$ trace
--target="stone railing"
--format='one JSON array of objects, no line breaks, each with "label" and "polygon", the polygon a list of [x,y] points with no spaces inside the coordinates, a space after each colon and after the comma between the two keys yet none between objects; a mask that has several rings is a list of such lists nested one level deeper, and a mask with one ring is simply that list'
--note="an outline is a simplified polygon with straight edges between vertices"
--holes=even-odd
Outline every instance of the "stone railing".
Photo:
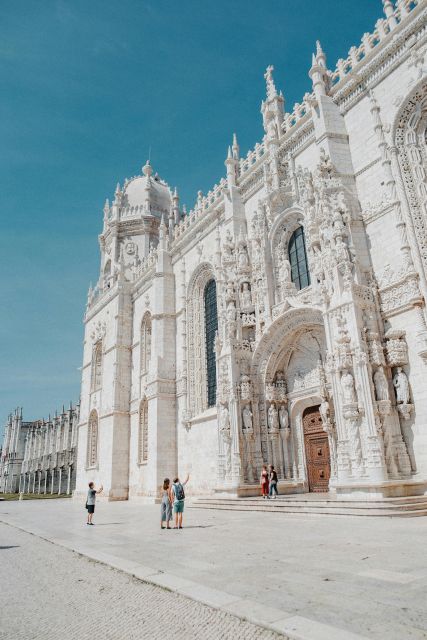
[{"label": "stone railing", "polygon": [[284,131],[288,131],[298,123],[305,116],[310,112],[310,101],[314,101],[314,94],[306,93],[301,103],[295,103],[292,113],[285,113],[282,128]]},{"label": "stone railing", "polygon": [[330,73],[329,75],[332,86],[336,85],[348,75],[353,72],[372,50],[386,39],[393,30],[419,5],[426,0],[398,0],[396,7],[394,9],[391,1],[385,2],[384,9],[386,17],[377,20],[373,33],[365,33],[362,37],[360,46],[351,46],[347,59],[340,59],[337,61],[336,70]]},{"label": "stone railing", "polygon": [[249,150],[246,157],[240,159],[239,164],[239,172],[241,176],[245,173],[264,156],[266,152],[265,143],[263,142],[261,143],[256,143],[256,144],[253,150]]},{"label": "stone railing", "polygon": [[196,205],[191,211],[186,214],[179,224],[174,227],[173,236],[173,240],[175,241],[181,238],[186,232],[190,228],[209,212],[215,206],[216,206],[223,196],[224,192],[227,187],[227,182],[225,178],[222,178],[208,193],[205,197],[202,193],[203,192],[199,191]]},{"label": "stone railing", "polygon": [[133,274],[133,279],[134,281],[138,280],[144,276],[148,272],[153,268],[156,263],[157,259],[157,248],[152,247],[148,255],[142,258],[139,265],[136,269]]},{"label": "stone railing", "polygon": [[[328,73],[332,91],[345,78],[357,68],[374,48],[384,41],[399,24],[406,19],[415,8],[427,0],[397,0],[396,6],[389,0],[384,0],[384,6],[385,18],[380,18],[376,23],[375,28],[372,33],[366,33],[362,36],[361,45],[351,47],[347,58],[338,60],[335,71]],[[205,196],[200,192],[195,207],[174,227],[173,240],[178,240],[221,198],[227,185],[226,178],[222,178],[218,184]],[[306,93],[301,103],[296,103],[291,113],[285,113],[282,128],[282,133],[288,133],[310,113],[310,105],[315,99],[314,93]],[[245,158],[241,158],[238,164],[239,182],[250,174],[253,168],[262,158],[266,153],[265,141],[256,144],[253,149],[249,150]]]}]

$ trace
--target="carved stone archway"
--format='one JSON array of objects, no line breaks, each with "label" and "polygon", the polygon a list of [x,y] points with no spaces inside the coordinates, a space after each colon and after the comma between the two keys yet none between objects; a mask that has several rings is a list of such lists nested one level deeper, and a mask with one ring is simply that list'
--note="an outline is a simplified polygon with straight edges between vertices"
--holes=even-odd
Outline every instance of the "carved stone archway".
[{"label": "carved stone archway", "polygon": [[273,462],[277,468],[281,479],[300,483],[307,489],[307,478],[302,431],[302,413],[306,407],[321,404],[324,399],[320,390],[326,390],[323,366],[326,348],[326,342],[322,314],[318,308],[309,307],[288,310],[272,324],[258,345],[253,357],[252,371],[258,410],[254,420],[254,428],[263,461]]},{"label": "carved stone archway", "polygon": [[427,174],[426,170],[427,154],[426,130],[427,126],[427,80],[423,79],[413,90],[398,111],[393,128],[392,139],[394,146],[392,152],[395,163],[395,170],[399,172],[398,178],[406,198],[408,220],[407,221],[416,245],[425,276],[427,278]]}]

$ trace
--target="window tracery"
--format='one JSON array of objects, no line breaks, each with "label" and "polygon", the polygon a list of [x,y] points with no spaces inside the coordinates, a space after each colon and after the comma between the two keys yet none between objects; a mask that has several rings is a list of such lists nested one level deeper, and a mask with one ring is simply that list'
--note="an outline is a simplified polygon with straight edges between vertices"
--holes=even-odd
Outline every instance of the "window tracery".
[{"label": "window tracery", "polygon": [[148,402],[146,398],[140,403],[139,416],[138,443],[138,464],[142,464],[148,461]]},{"label": "window tracery", "polygon": [[[207,409],[216,394],[216,370],[214,380],[213,373],[215,362],[215,354],[213,350],[213,343],[217,326],[216,285],[213,276],[213,270],[209,264],[205,263],[200,265],[192,277],[187,291],[187,328],[188,368],[187,372],[188,386],[188,410],[192,417]],[[208,371],[207,358],[208,352],[207,345],[205,303],[205,291],[210,282],[214,283],[209,290],[209,297],[215,298],[215,307],[210,306],[211,315],[209,319],[209,358],[210,384],[210,398],[208,398]]]},{"label": "window tracery", "polygon": [[288,253],[291,270],[291,279],[298,290],[300,290],[310,285],[310,274],[308,265],[306,248],[305,243],[304,231],[302,226],[299,226],[293,233],[289,241],[288,248]]},{"label": "window tracery", "polygon": [[215,338],[218,328],[216,289],[216,281],[213,279],[206,284],[204,292],[205,331],[206,359],[207,396],[207,407],[215,406],[216,400],[216,388],[217,384],[216,377],[216,359],[214,347]]},{"label": "window tracery", "polygon": [[102,384],[102,340],[98,340],[95,344],[93,348],[92,360],[91,381],[91,391],[93,392],[100,389]]},{"label": "window tracery", "polygon": [[96,466],[98,459],[98,413],[94,409],[89,416],[88,429],[88,440],[87,459],[87,463],[88,467],[92,467]]},{"label": "window tracery", "polygon": [[151,317],[150,313],[146,313],[143,319],[141,324],[140,347],[141,350],[140,355],[140,371],[141,375],[148,373],[151,356],[151,348],[152,328]]}]

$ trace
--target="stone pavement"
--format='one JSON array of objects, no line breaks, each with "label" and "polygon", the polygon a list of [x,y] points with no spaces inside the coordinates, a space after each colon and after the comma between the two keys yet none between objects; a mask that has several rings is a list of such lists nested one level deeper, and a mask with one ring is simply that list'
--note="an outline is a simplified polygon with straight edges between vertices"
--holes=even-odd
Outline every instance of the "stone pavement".
[{"label": "stone pavement", "polygon": [[78,502],[57,500],[0,503],[0,520],[14,525],[160,586],[283,633],[296,640],[355,640],[363,638],[387,640],[419,640],[427,638],[427,617],[425,602],[427,581],[426,518],[406,519],[296,516],[257,512],[238,512],[186,509],[184,531],[159,531],[159,506],[128,502],[114,503],[98,502],[95,517],[96,527],[86,527],[84,505]]},{"label": "stone pavement", "polygon": [[2,586],[0,597],[0,640],[7,640],[98,640],[139,640],[144,637],[152,640],[173,638],[179,640],[215,640],[220,637],[232,640],[281,640],[278,634],[255,626],[227,613],[202,605],[180,595],[134,579],[127,574],[93,562],[59,546],[54,546],[39,538],[0,523]]}]

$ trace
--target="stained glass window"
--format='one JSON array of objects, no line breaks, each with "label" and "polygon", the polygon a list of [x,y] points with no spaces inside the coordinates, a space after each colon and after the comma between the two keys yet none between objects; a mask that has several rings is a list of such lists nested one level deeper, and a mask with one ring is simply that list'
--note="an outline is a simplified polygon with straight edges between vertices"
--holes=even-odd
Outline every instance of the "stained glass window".
[{"label": "stained glass window", "polygon": [[214,349],[215,337],[218,327],[217,311],[216,288],[216,282],[212,279],[207,284],[204,291],[205,328],[206,354],[207,390],[208,407],[214,406],[216,402],[216,357]]},{"label": "stained glass window", "polygon": [[289,259],[291,267],[291,280],[296,286],[298,290],[302,289],[310,285],[310,275],[308,266],[305,242],[303,227],[300,227],[295,230],[290,239],[288,247]]}]

